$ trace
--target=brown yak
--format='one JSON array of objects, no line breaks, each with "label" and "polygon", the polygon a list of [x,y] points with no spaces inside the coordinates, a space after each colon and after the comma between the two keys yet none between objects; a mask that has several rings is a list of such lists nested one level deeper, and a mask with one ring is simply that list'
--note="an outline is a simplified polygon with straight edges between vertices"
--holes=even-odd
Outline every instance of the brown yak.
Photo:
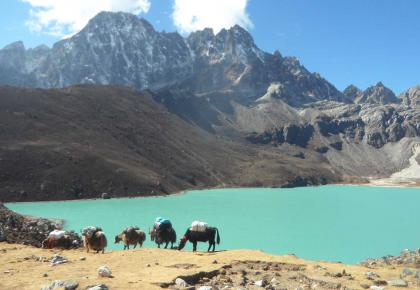
[{"label": "brown yak", "polygon": [[139,230],[133,230],[129,232],[125,231],[124,231],[120,234],[115,236],[115,244],[120,243],[118,242],[123,241],[124,245],[124,250],[129,249],[129,245],[134,245],[135,249],[138,243],[141,248],[146,238],[146,234],[143,231]]},{"label": "brown yak", "polygon": [[88,253],[90,249],[91,250],[95,251],[98,253],[101,251],[103,254],[107,245],[107,240],[105,234],[101,231],[95,231],[92,236],[83,235],[84,244]]},{"label": "brown yak", "polygon": [[54,237],[47,237],[42,243],[42,248],[46,249],[61,248],[65,249],[69,249],[75,246],[72,239],[68,236],[64,236],[58,239]]}]

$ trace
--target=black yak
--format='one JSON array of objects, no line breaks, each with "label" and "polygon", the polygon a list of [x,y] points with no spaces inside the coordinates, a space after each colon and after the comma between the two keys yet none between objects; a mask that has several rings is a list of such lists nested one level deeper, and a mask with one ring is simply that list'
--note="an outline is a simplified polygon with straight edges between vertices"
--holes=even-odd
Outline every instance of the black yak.
[{"label": "black yak", "polygon": [[182,250],[185,246],[186,242],[189,241],[193,244],[193,251],[195,252],[197,249],[197,242],[209,242],[208,253],[212,247],[212,249],[213,253],[215,250],[216,241],[218,245],[219,243],[220,245],[220,237],[218,229],[213,227],[209,227],[204,231],[193,231],[189,228],[179,243],[178,250]]}]

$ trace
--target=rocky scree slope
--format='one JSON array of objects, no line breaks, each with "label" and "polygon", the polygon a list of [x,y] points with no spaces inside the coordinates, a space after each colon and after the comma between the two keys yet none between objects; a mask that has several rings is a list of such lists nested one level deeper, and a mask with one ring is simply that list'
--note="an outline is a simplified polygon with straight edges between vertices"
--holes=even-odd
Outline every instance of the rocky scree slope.
[{"label": "rocky scree slope", "polygon": [[26,217],[14,212],[10,210],[1,203],[0,204],[0,242],[16,243],[41,247],[43,240],[47,238],[50,232],[60,226],[60,222],[55,222],[50,220]]}]

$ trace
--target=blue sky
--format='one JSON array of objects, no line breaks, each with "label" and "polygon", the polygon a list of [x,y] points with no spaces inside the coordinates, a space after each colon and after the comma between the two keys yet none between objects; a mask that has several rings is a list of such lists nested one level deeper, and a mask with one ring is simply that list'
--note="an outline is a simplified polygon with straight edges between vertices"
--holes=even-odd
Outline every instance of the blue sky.
[{"label": "blue sky", "polygon": [[[50,46],[64,35],[73,33],[83,26],[91,14],[103,9],[110,10],[122,10],[136,13],[150,21],[157,30],[180,31],[185,35],[190,31],[209,25],[216,30],[238,23],[250,31],[259,47],[270,52],[277,49],[284,55],[298,57],[309,70],[318,72],[340,89],[344,89],[348,84],[355,84],[363,89],[381,80],[397,93],[420,83],[420,23],[418,15],[420,8],[420,0],[234,0],[71,0],[61,6],[54,0],[1,0],[0,5],[0,47],[17,40],[22,40],[28,48],[44,43]],[[43,7],[38,3],[47,3]]]}]

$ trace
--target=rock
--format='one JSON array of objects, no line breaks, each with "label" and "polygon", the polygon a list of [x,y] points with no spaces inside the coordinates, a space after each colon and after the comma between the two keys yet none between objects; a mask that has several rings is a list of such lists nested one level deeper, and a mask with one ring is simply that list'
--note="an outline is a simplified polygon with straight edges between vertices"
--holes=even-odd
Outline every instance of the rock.
[{"label": "rock", "polygon": [[274,276],[270,281],[270,284],[276,284],[278,281]]},{"label": "rock", "polygon": [[103,284],[99,284],[94,286],[89,286],[85,289],[90,290],[107,290],[109,289],[107,285]]},{"label": "rock", "polygon": [[372,280],[373,280],[379,277],[375,272],[369,271],[370,272],[366,272],[365,275],[367,278],[367,279]]},{"label": "rock", "polygon": [[261,287],[264,287],[268,284],[266,280],[264,279],[256,281],[255,280],[254,285]]},{"label": "rock", "polygon": [[42,290],[52,290],[62,287],[64,285],[64,281],[60,280],[56,280],[52,282],[48,285],[43,286],[41,289]]},{"label": "rock", "polygon": [[411,269],[405,268],[404,268],[400,275],[401,278],[403,278],[407,276],[413,275],[414,273]]},{"label": "rock", "polygon": [[187,287],[188,285],[188,283],[184,280],[180,278],[176,278],[175,282],[175,286],[176,285],[180,287]]},{"label": "rock", "polygon": [[321,265],[316,265],[315,264],[314,269],[319,270],[327,270],[327,268]]},{"label": "rock", "polygon": [[384,290],[384,287],[376,286],[377,285],[374,285],[370,286],[370,289],[373,290]]},{"label": "rock", "polygon": [[370,287],[370,285],[366,284],[360,284],[360,286],[364,289],[369,289]]},{"label": "rock", "polygon": [[390,286],[399,287],[407,287],[408,285],[408,284],[405,280],[399,279],[396,279],[388,281],[388,283]]},{"label": "rock", "polygon": [[198,290],[214,290],[212,286],[200,286],[202,287],[198,288]]},{"label": "rock", "polygon": [[419,278],[420,280],[420,270],[416,270],[414,274],[414,276],[415,278]]},{"label": "rock", "polygon": [[107,193],[102,193],[101,196],[102,199],[109,199],[112,197]]},{"label": "rock", "polygon": [[98,275],[102,277],[106,277],[111,278],[113,277],[112,274],[111,270],[106,266],[103,266],[99,267],[97,271],[98,271]]},{"label": "rock", "polygon": [[63,286],[65,290],[74,290],[78,288],[79,284],[78,282],[71,280],[67,280],[69,281],[65,281]]},{"label": "rock", "polygon": [[49,274],[45,273],[44,272],[43,277],[48,277],[48,275]]},{"label": "rock", "polygon": [[82,257],[78,260],[83,261],[87,260],[86,259],[86,257]]},{"label": "rock", "polygon": [[388,284],[387,281],[383,280],[376,280],[375,282],[374,280],[374,285],[379,286],[384,286]]},{"label": "rock", "polygon": [[51,267],[52,266],[55,266],[60,264],[67,263],[68,261],[65,257],[58,255],[54,255],[50,262]]}]

